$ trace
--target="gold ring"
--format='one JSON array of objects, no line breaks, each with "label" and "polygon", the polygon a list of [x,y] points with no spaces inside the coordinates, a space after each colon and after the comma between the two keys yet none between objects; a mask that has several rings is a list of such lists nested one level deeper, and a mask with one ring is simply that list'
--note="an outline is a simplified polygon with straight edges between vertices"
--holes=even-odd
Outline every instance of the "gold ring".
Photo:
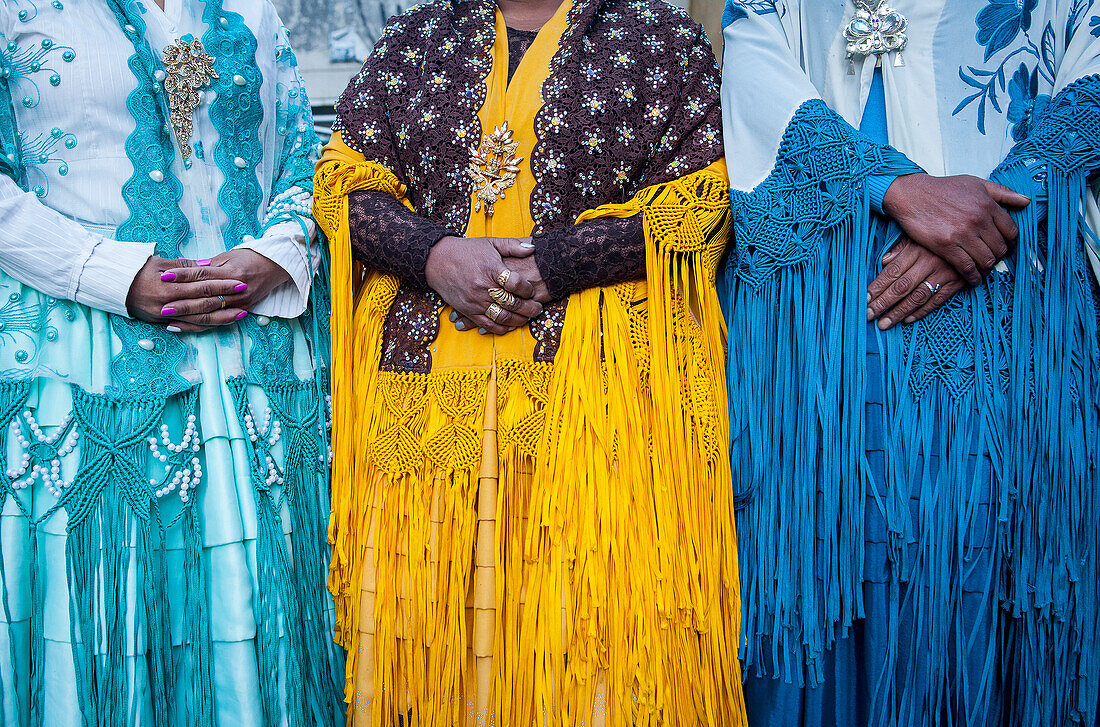
[{"label": "gold ring", "polygon": [[489,288],[488,294],[492,300],[499,304],[506,309],[512,309],[518,302],[516,297],[507,291],[500,288]]},{"label": "gold ring", "polygon": [[495,322],[499,322],[498,317],[504,313],[504,309],[498,304],[494,302],[486,309],[485,315]]},{"label": "gold ring", "polygon": [[224,296],[219,295],[218,297],[220,301],[220,308],[223,309],[225,308],[227,304],[226,300]]},{"label": "gold ring", "polygon": [[505,268],[497,275],[496,281],[501,288],[505,287],[510,277],[511,273],[509,269]]}]

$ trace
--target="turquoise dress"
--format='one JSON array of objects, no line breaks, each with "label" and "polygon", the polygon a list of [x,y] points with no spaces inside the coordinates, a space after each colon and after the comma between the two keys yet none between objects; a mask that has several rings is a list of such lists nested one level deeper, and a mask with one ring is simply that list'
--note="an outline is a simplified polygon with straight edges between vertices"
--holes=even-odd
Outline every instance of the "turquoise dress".
[{"label": "turquoise dress", "polygon": [[[327,307],[320,250],[310,215],[313,165],[320,148],[287,34],[269,2],[167,0],[163,12],[156,4],[107,0],[14,1],[0,5],[0,220],[0,449],[6,456],[0,492],[0,724],[22,727],[84,725],[342,725],[342,656],[332,642],[332,608],[327,593]],[[124,300],[131,280],[150,254],[203,260],[238,246],[255,250],[285,268],[292,278],[236,324],[197,334],[177,334],[127,317]],[[189,139],[175,134],[164,88],[174,81],[162,59],[166,47],[197,40],[213,58],[214,77],[197,89]]]}]

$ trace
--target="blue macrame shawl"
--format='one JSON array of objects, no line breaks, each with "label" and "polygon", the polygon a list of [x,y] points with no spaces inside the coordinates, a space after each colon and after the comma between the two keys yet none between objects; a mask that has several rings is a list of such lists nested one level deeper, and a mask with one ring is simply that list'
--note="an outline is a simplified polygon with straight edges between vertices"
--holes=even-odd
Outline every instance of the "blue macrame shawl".
[{"label": "blue macrame shawl", "polygon": [[[800,106],[785,132],[773,171],[750,193],[732,190],[735,239],[718,282],[729,325],[730,441],[735,490],[741,506],[738,523],[743,605],[743,652],[747,673],[766,673],[799,684],[820,685],[825,654],[863,615],[865,514],[868,492],[882,510],[891,540],[893,584],[900,584],[919,568],[923,587],[908,592],[920,624],[924,664],[873,696],[880,706],[963,678],[960,665],[949,666],[949,652],[979,651],[985,678],[1008,685],[1002,708],[1019,724],[1093,723],[1097,707],[1100,650],[1096,647],[1100,489],[1100,366],[1096,293],[1082,239],[1095,234],[1080,217],[1088,180],[1100,161],[1100,79],[1091,76],[1065,88],[992,178],[1037,200],[1015,217],[1022,233],[1010,265],[922,322],[884,334],[887,439],[886,484],[873,489],[866,454],[867,326],[865,316],[868,273],[900,234],[895,225],[869,211],[865,179],[921,171],[904,156],[859,134],[818,99]],[[967,567],[979,482],[971,452],[982,452],[994,474],[997,568],[987,594],[990,609],[998,609],[998,634],[967,633],[951,618]],[[920,533],[910,517],[909,492],[937,505],[934,532]],[[892,632],[884,660],[898,666],[897,631]],[[906,547],[916,542],[919,564],[905,562]],[[940,457],[937,472],[915,464]],[[898,614],[900,596],[893,590],[891,609]],[[985,704],[967,705],[977,715]]]}]

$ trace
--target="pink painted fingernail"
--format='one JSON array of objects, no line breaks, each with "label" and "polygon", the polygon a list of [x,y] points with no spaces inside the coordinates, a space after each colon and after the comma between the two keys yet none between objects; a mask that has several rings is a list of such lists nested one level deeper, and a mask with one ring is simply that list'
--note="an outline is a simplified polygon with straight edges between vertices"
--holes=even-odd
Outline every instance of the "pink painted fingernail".
[{"label": "pink painted fingernail", "polygon": [[244,318],[248,315],[248,311],[242,311],[236,315],[236,320],[240,320]]},{"label": "pink painted fingernail", "polygon": [[868,322],[874,319],[874,311],[870,308],[868,306],[867,311],[867,320]]},{"label": "pink painted fingernail", "polygon": [[167,306],[162,308],[161,315],[166,316],[171,316],[176,314],[177,310],[172,307]]},{"label": "pink painted fingernail", "polygon": [[234,287],[234,291],[239,293],[247,290],[249,286],[245,283],[240,283]]},{"label": "pink painted fingernail", "polygon": [[883,317],[879,322],[878,327],[882,330],[887,330],[893,325],[893,321],[888,317]]},{"label": "pink painted fingernail", "polygon": [[212,263],[210,259],[205,259],[203,260],[198,260],[194,262],[198,266],[208,266]]},{"label": "pink painted fingernail", "polygon": [[911,324],[915,322],[916,318],[912,316],[907,317],[903,321],[907,324]]},{"label": "pink painted fingernail", "polygon": [[170,282],[175,281],[177,277],[175,273],[169,272],[163,272],[160,277],[161,280],[165,282]]}]

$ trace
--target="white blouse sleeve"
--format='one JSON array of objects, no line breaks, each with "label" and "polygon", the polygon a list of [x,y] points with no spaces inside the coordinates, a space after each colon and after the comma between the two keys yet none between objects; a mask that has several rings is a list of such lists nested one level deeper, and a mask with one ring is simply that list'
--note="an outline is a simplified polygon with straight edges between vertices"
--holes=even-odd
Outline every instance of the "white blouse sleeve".
[{"label": "white blouse sleeve", "polygon": [[106,312],[126,315],[126,298],[131,284],[138,271],[155,251],[152,244],[116,241],[88,230],[44,204],[31,192],[25,192],[8,177],[0,175],[0,264],[0,269],[15,279],[48,295],[71,300]]},{"label": "white blouse sleeve", "polygon": [[274,290],[263,300],[252,308],[251,313],[272,317],[289,318],[297,317],[305,311],[309,298],[311,282],[320,262],[320,251],[316,238],[316,229],[313,220],[308,218],[299,218],[302,222],[291,220],[276,224],[268,228],[259,239],[243,241],[237,248],[251,249],[276,263],[290,274],[291,280]]}]

